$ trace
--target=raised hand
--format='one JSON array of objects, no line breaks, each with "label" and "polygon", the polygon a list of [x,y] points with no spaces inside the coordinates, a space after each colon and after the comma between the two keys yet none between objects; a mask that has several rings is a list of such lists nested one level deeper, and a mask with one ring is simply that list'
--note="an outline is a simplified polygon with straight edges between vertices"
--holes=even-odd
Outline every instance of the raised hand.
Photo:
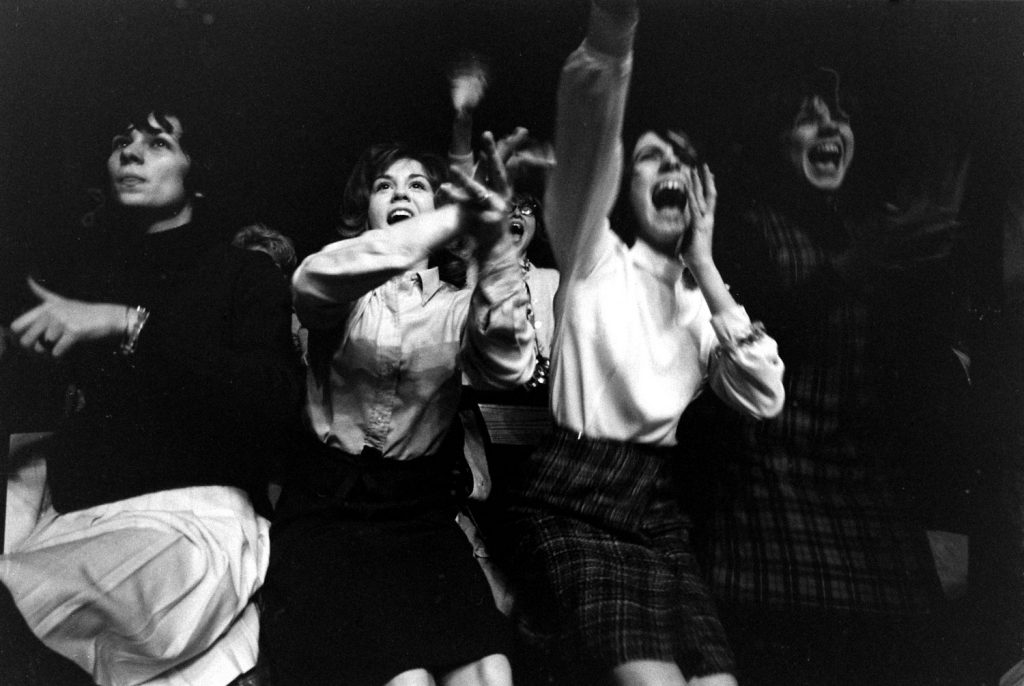
[{"label": "raised hand", "polygon": [[488,70],[484,61],[475,55],[466,55],[453,64],[448,73],[451,98],[453,110],[458,114],[465,114],[470,113],[477,108],[486,91],[488,83]]},{"label": "raised hand", "polygon": [[689,173],[690,177],[687,187],[688,205],[690,212],[690,221],[677,243],[676,252],[692,267],[696,267],[698,263],[711,261],[715,210],[717,202],[717,190],[713,176],[707,165],[701,165],[700,169],[692,168]]},{"label": "raised hand", "polygon": [[628,15],[637,11],[638,4],[637,0],[592,0],[593,5],[609,13],[616,15]]},{"label": "raised hand", "polygon": [[443,194],[461,206],[465,228],[475,238],[478,253],[488,254],[496,245],[507,242],[511,244],[508,234],[508,221],[507,203],[512,193],[503,161],[498,153],[496,141],[490,131],[482,135],[482,154],[474,179],[456,166],[451,167],[452,181],[442,187]]},{"label": "raised hand", "polygon": [[960,226],[959,216],[970,159],[966,157],[950,162],[936,174],[906,184],[895,192],[895,200],[884,205],[882,212],[853,226],[854,243],[850,249],[836,259],[836,268],[847,281],[869,287],[880,285],[869,282],[886,274],[895,276],[920,266],[939,263],[950,256]]},{"label": "raised hand", "polygon": [[549,170],[555,166],[555,160],[553,146],[547,142],[542,142],[530,137],[527,129],[523,127],[517,127],[513,132],[497,141],[496,148],[499,157],[505,165],[508,176],[514,180],[532,169]]},{"label": "raised hand", "polygon": [[82,343],[107,339],[118,339],[124,334],[128,319],[128,308],[124,305],[101,303],[88,303],[62,297],[43,287],[29,277],[28,286],[39,299],[40,303],[14,320],[10,327],[14,337],[21,347],[41,354],[59,358]]}]

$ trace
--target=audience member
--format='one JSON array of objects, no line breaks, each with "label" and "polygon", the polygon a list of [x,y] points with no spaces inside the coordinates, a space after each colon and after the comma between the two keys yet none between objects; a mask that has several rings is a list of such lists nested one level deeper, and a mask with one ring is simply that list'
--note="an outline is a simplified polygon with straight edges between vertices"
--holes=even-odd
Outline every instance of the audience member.
[{"label": "audience member", "polygon": [[[39,304],[14,320],[10,327],[20,347],[63,365],[81,397],[48,453],[48,477],[52,503],[27,539],[0,560],[0,578],[27,626],[48,647],[75,662],[98,684],[226,684],[256,665],[259,616],[252,598],[262,583],[269,557],[269,523],[255,513],[249,495],[264,490],[261,444],[298,410],[299,382],[289,343],[289,302],[286,282],[266,259],[229,246],[215,228],[204,224],[197,197],[204,160],[200,126],[177,109],[152,108],[128,118],[115,137],[107,163],[114,215],[96,250],[81,255],[71,279],[57,293],[30,279]],[[10,647],[2,652],[1,681],[19,684],[32,674]],[[16,621],[4,619],[4,641],[14,639]]]},{"label": "audience member", "polygon": [[[586,40],[565,64],[559,88],[554,167],[546,191],[545,218],[562,281],[556,311],[551,387],[555,434],[534,454],[510,488],[511,525],[516,541],[513,556],[517,613],[535,630],[552,635],[567,668],[564,678],[577,683],[661,684],[733,684],[730,648],[688,546],[686,520],[672,497],[670,457],[679,416],[705,383],[740,411],[770,417],[782,408],[782,366],[773,340],[736,304],[721,279],[711,255],[716,189],[709,171],[698,163],[687,137],[677,131],[644,131],[633,148],[624,184],[621,138],[637,13],[635,1],[606,0],[593,3]],[[637,241],[630,247],[612,231],[608,219],[621,183],[633,214]]]}]

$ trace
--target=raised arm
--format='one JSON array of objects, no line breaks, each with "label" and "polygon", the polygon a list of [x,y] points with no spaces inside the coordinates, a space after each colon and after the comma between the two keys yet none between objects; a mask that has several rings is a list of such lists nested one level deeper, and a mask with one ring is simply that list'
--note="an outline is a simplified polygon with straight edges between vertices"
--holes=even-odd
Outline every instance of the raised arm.
[{"label": "raised arm", "polygon": [[483,147],[479,177],[488,179],[488,190],[480,183],[453,169],[453,174],[462,183],[461,200],[468,203],[475,194],[481,207],[473,227],[476,246],[475,258],[480,266],[480,275],[469,304],[463,341],[462,364],[471,384],[483,388],[510,388],[523,384],[532,376],[535,360],[534,331],[527,318],[529,301],[516,254],[516,248],[509,233],[507,203],[512,191],[503,162],[517,151],[515,146],[498,152],[493,136],[488,132],[482,137]]},{"label": "raised arm", "polygon": [[581,46],[570,56],[563,67],[558,93],[555,150],[557,164],[550,177],[545,198],[545,219],[555,257],[562,270],[586,269],[601,252],[601,232],[607,233],[607,217],[613,207],[619,186],[622,166],[622,124],[632,64],[632,47],[637,17],[635,1],[594,2],[591,9],[587,35]]},{"label": "raised arm", "polygon": [[488,80],[486,67],[481,60],[473,56],[467,56],[453,64],[449,74],[450,93],[453,113],[452,136],[448,156],[450,165],[458,167],[468,175],[472,175],[475,167],[472,146],[473,118],[474,112],[485,94]]}]

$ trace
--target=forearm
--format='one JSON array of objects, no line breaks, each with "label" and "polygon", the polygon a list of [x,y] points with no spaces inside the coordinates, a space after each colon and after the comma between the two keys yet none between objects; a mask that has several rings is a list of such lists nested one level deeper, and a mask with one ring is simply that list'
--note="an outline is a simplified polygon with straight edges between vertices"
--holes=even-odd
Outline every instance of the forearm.
[{"label": "forearm", "polygon": [[452,127],[452,137],[448,156],[450,165],[458,167],[469,176],[473,175],[474,167],[472,144],[472,135],[473,117],[470,111],[457,111],[454,116]]},{"label": "forearm", "polygon": [[313,328],[326,328],[337,323],[357,299],[395,276],[411,269],[429,257],[431,252],[452,240],[459,232],[459,208],[453,204],[425,214],[417,216],[384,229],[368,231],[358,237],[333,243],[303,261],[293,276],[293,299],[297,314],[306,326]]},{"label": "forearm", "polygon": [[716,265],[712,259],[708,258],[707,260],[697,262],[692,265],[688,265],[701,290],[713,316],[730,309],[738,306],[730,291],[724,282]]},{"label": "forearm", "polygon": [[473,293],[468,312],[463,352],[463,362],[467,375],[474,386],[485,388],[511,388],[525,383],[532,374],[535,355],[534,332],[527,316],[529,303],[519,265],[512,254],[482,264],[479,281]]},{"label": "forearm", "polygon": [[556,259],[560,265],[570,266],[591,243],[584,234],[599,230],[613,207],[619,188],[622,160],[621,132],[631,69],[631,51],[636,20],[634,15],[624,18],[593,7],[588,32],[582,45],[569,57],[563,69],[559,85],[555,142],[557,163],[550,178],[545,199],[545,219]]}]

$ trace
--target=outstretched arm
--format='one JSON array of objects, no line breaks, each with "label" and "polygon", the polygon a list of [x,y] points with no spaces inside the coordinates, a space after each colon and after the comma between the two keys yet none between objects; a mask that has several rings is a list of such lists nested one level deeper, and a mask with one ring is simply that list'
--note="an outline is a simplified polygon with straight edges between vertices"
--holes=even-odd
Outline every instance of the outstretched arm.
[{"label": "outstretched arm", "polygon": [[483,147],[479,177],[488,179],[487,192],[480,196],[482,185],[453,168],[453,174],[462,181],[462,189],[457,192],[463,202],[470,202],[474,194],[480,197],[481,212],[477,216],[473,229],[476,246],[476,258],[480,266],[480,276],[469,303],[466,319],[462,358],[465,372],[474,386],[485,388],[509,388],[525,383],[532,375],[535,361],[534,332],[527,316],[529,301],[510,234],[507,202],[512,194],[504,163],[516,150],[515,146],[499,151],[493,137],[489,132],[483,135]]},{"label": "outstretched arm", "polygon": [[370,230],[357,237],[329,244],[301,262],[293,277],[293,302],[300,320],[309,328],[327,328],[340,322],[347,314],[351,305],[360,297],[397,275],[412,268],[430,255],[431,251],[446,244],[460,232],[462,224],[462,209],[457,205],[449,205],[378,230]]},{"label": "outstretched arm", "polygon": [[557,262],[565,272],[580,269],[586,271],[603,252],[602,232],[613,238],[607,230],[607,219],[617,196],[622,166],[622,124],[632,64],[632,45],[638,14],[635,0],[595,0],[591,9],[587,35],[581,46],[569,57],[563,68],[558,93],[555,150],[556,165],[550,177],[545,198],[545,221]]},{"label": "outstretched arm", "polygon": [[118,340],[129,335],[137,322],[138,313],[125,304],[105,303],[91,303],[63,297],[41,286],[29,277],[28,284],[40,303],[14,320],[11,325],[11,332],[21,347],[41,354],[60,357],[84,343]]}]

